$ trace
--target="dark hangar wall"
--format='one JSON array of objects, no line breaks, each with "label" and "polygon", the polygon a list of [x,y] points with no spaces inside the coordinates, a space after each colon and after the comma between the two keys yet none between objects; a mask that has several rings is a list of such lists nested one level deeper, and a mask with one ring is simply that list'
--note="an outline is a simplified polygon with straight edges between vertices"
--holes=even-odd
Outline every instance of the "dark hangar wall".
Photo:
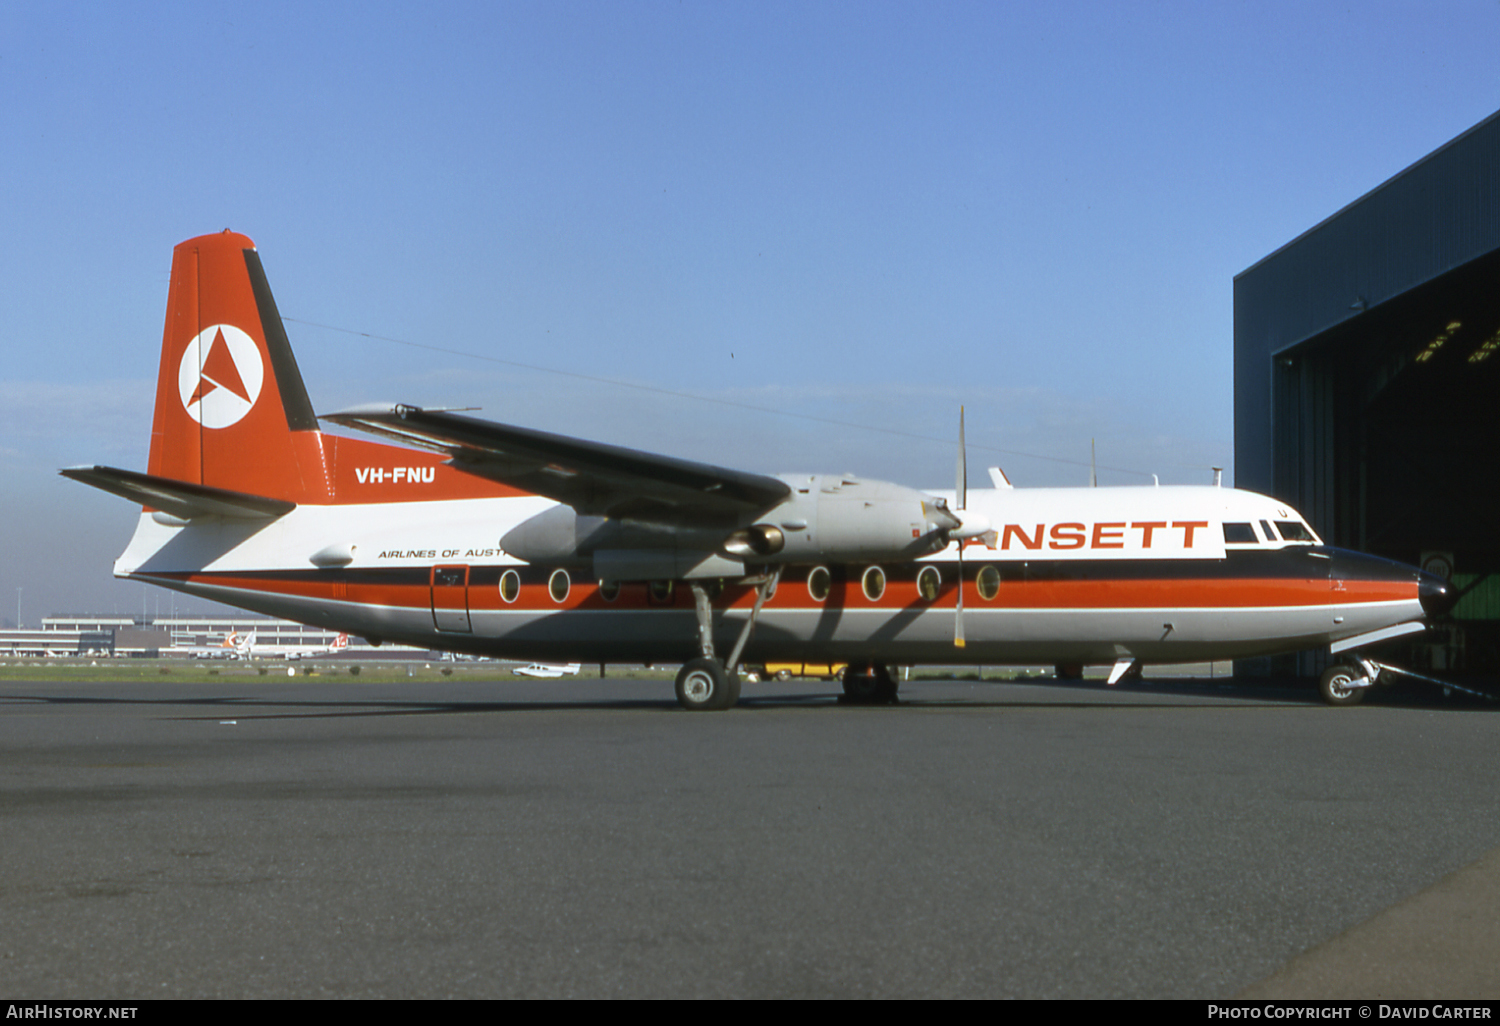
[{"label": "dark hangar wall", "polygon": [[1456,584],[1473,594],[1452,615],[1467,622],[1439,660],[1453,667],[1497,662],[1500,642],[1496,605],[1500,591],[1500,509],[1500,118],[1497,113],[1235,277],[1235,484],[1283,498],[1305,513],[1326,541],[1415,563],[1426,553],[1451,553]]},{"label": "dark hangar wall", "polygon": [[1273,446],[1273,368],[1276,356],[1293,357],[1293,350],[1333,328],[1365,317],[1382,303],[1500,248],[1500,116],[1498,112],[1238,275],[1234,281],[1235,410],[1235,485],[1262,492],[1276,492]]}]

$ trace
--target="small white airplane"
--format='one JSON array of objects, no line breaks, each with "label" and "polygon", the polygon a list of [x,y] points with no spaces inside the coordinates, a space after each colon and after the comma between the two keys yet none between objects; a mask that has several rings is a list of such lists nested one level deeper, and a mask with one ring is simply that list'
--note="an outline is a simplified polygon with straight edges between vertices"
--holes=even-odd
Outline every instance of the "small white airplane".
[{"label": "small white airplane", "polygon": [[675,694],[686,709],[725,709],[738,702],[740,660],[848,664],[842,687],[853,700],[892,701],[900,664],[1106,664],[1112,684],[1144,663],[1224,660],[1325,647],[1351,661],[1324,674],[1324,697],[1337,704],[1358,701],[1380,673],[1361,647],[1426,629],[1423,617],[1447,611],[1455,595],[1442,579],[1391,561],[1323,545],[1296,510],[1275,498],[1219,487],[1014,489],[997,473],[991,490],[967,491],[961,439],[956,489],[946,494],[840,475],[750,473],[406,405],[365,406],[322,418],[399,444],[327,434],[320,429],[252,240],[228,231],[183,242],[174,253],[147,473],[90,465],[61,473],[142,504],[136,530],[114,573],[237,606],[382,641],[518,659],[681,663]]},{"label": "small white airplane", "polygon": [[579,673],[582,665],[578,663],[556,664],[534,662],[528,665],[515,668],[512,672],[516,675],[529,677],[550,679],[559,678],[565,675],[575,675]]}]

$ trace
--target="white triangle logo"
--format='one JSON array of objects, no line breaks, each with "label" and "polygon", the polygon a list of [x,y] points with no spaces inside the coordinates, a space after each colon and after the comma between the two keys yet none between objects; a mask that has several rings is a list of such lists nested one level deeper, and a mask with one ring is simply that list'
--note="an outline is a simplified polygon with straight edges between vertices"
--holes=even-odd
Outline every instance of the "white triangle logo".
[{"label": "white triangle logo", "polygon": [[208,327],[187,345],[179,367],[179,394],[187,414],[206,428],[221,429],[237,423],[253,408],[260,394],[264,380],[264,367],[257,345],[244,331],[227,323]]}]

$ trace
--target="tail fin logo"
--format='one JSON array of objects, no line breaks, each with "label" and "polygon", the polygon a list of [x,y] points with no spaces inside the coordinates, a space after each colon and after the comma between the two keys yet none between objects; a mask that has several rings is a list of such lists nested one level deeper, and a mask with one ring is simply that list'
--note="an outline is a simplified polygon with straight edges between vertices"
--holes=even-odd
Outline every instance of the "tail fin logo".
[{"label": "tail fin logo", "polygon": [[205,329],[185,347],[179,368],[178,383],[181,400],[188,415],[204,427],[214,429],[228,428],[250,413],[260,395],[265,375],[264,364],[257,345],[243,330],[228,324],[218,324]]}]

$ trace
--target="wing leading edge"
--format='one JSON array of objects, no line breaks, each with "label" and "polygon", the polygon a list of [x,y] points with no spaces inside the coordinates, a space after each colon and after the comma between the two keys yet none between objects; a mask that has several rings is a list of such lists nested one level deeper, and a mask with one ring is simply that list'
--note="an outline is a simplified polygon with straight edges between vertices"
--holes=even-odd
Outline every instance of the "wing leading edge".
[{"label": "wing leading edge", "polygon": [[777,505],[791,494],[790,486],[776,478],[444,412],[403,405],[358,407],[320,418],[339,425],[375,433],[406,444],[446,453],[451,464],[459,469],[569,505],[581,514],[685,526],[734,525]]}]

